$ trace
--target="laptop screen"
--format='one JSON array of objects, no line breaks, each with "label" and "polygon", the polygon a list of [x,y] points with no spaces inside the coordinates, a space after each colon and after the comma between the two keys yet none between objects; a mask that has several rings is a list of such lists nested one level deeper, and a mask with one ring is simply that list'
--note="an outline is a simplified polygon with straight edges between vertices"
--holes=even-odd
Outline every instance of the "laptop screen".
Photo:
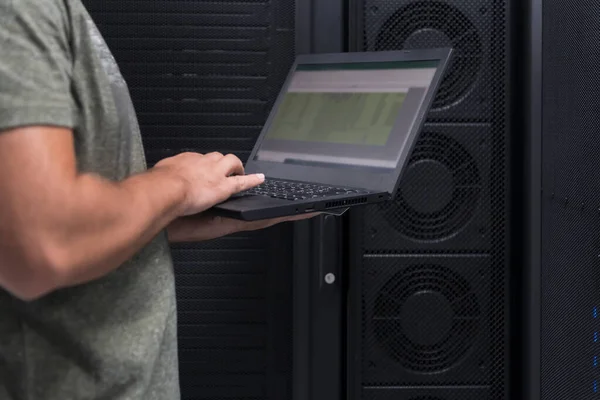
[{"label": "laptop screen", "polygon": [[271,122],[255,155],[255,160],[269,162],[331,168],[353,168],[381,170],[392,170],[397,167],[402,149],[405,145],[436,72],[439,60],[426,61],[405,61],[319,64],[299,64],[293,73],[289,85],[272,117]]}]

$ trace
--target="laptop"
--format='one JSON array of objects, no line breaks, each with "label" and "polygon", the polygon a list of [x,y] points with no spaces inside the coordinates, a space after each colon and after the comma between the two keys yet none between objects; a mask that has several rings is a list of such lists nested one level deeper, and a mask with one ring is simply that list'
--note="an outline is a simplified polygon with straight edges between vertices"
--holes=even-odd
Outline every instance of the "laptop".
[{"label": "laptop", "polygon": [[245,173],[265,173],[265,183],[255,188],[235,195],[211,210],[221,216],[249,221],[317,212],[335,212],[345,208],[389,201],[395,197],[403,171],[418,137],[452,53],[452,48],[363,53],[318,54],[298,56],[245,165]]}]

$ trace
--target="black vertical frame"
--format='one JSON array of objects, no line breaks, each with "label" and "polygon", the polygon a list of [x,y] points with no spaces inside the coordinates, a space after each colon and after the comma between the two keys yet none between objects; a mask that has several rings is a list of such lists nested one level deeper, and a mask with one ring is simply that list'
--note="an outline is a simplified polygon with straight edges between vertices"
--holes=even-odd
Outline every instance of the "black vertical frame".
[{"label": "black vertical frame", "polygon": [[343,51],[345,46],[345,23],[344,0],[296,0],[296,54],[302,54],[325,53],[334,53]]},{"label": "black vertical frame", "polygon": [[361,343],[362,325],[363,323],[360,303],[362,300],[362,282],[360,278],[362,275],[358,269],[362,264],[362,247],[361,238],[363,226],[364,210],[358,209],[352,212],[349,217],[348,225],[352,227],[353,232],[349,233],[349,269],[347,307],[347,342],[346,350],[347,354],[345,370],[347,380],[345,389],[347,393],[347,400],[356,400],[361,399],[362,387],[362,381],[361,377],[362,369],[362,347]]},{"label": "black vertical frame", "polygon": [[525,177],[523,182],[525,227],[523,241],[524,246],[523,257],[523,306],[522,322],[523,354],[525,358],[522,364],[523,379],[522,384],[523,392],[521,398],[531,400],[541,400],[541,275],[542,189],[542,46],[543,0],[530,0],[525,2],[522,15],[526,18],[523,25],[525,29],[525,53],[522,59],[525,63],[525,83],[524,87],[527,91],[523,104],[525,129],[523,153]]},{"label": "black vertical frame", "polygon": [[286,399],[292,391],[293,384],[292,343],[293,332],[291,331],[293,322],[291,313],[293,305],[293,271],[290,267],[292,266],[293,242],[293,227],[288,224],[281,224],[270,229],[267,251],[268,256],[267,261],[270,269],[266,276],[267,293],[266,302],[267,321],[266,346],[266,399],[273,400]]},{"label": "black vertical frame", "polygon": [[348,27],[347,34],[349,51],[359,51],[363,49],[363,43],[364,21],[363,14],[364,5],[363,0],[347,0],[348,14]]},{"label": "black vertical frame", "polygon": [[[347,378],[346,384],[347,400],[357,400],[361,398],[362,386],[361,374],[362,370],[360,336],[362,332],[362,315],[358,311],[360,307],[362,289],[361,272],[353,269],[362,266],[361,237],[362,233],[357,227],[363,227],[364,209],[352,210],[349,216],[348,226],[353,230],[348,236],[348,251],[350,271],[348,280],[347,325],[347,345],[346,349],[347,355],[345,370]],[[348,0],[348,33],[349,51],[362,51],[364,47],[363,39],[364,23],[364,0]]]},{"label": "black vertical frame", "polygon": [[[293,400],[339,400],[346,399],[344,387],[344,370],[345,314],[343,252],[344,239],[343,217],[324,215],[311,220],[296,223],[294,227],[293,254],[293,289],[294,297],[293,320],[293,370]],[[345,27],[344,0],[296,0],[296,54],[329,53],[344,52],[345,36]]]},{"label": "black vertical frame", "polygon": [[[342,256],[341,219],[333,216],[325,216],[308,223],[298,223],[295,229],[294,247],[296,251],[294,261],[294,400],[345,400],[343,393],[343,313],[343,269],[340,261]],[[334,277],[333,281],[327,277]]]}]

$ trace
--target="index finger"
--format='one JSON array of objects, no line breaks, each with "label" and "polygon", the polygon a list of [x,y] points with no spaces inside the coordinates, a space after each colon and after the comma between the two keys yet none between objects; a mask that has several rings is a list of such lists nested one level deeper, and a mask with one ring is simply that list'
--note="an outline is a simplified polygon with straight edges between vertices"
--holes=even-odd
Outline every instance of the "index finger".
[{"label": "index finger", "polygon": [[227,188],[231,195],[247,190],[257,186],[263,183],[265,179],[264,174],[251,174],[249,175],[241,175],[231,176],[226,179]]}]

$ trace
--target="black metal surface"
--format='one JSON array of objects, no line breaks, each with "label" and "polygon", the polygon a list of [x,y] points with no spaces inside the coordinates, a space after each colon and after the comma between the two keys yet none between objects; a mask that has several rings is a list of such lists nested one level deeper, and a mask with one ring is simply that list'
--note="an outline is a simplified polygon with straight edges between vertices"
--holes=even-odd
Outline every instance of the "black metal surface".
[{"label": "black metal surface", "polygon": [[[235,153],[245,161],[293,60],[295,53],[295,0],[219,1],[166,1],[150,0],[128,1],[104,0],[85,2],[111,49],[129,86],[138,115],[149,166],[162,158],[186,151]],[[175,262],[179,311],[179,340],[182,399],[229,400],[292,399],[292,235],[290,226],[282,226],[257,234],[244,234],[204,244],[178,246],[172,250]]]},{"label": "black metal surface", "polygon": [[490,336],[487,328],[490,311],[490,261],[488,256],[454,257],[375,257],[367,257],[363,264],[363,298],[365,303],[363,332],[366,349],[363,360],[363,385],[373,387],[427,385],[455,385],[459,382],[464,385],[486,385],[489,381],[490,362],[489,345]]},{"label": "black metal surface", "polygon": [[456,52],[405,173],[396,200],[390,204],[370,207],[351,213],[352,259],[350,282],[350,302],[354,315],[350,326],[349,351],[358,352],[349,373],[352,399],[464,400],[473,398],[493,400],[509,399],[510,237],[510,88],[512,80],[510,5],[509,0],[363,0],[352,2],[349,9],[359,15],[351,18],[351,50],[383,50],[453,46]]},{"label": "black metal surface", "polygon": [[523,267],[515,275],[522,284],[513,288],[514,310],[520,310],[518,316],[520,323],[519,330],[514,330],[516,338],[522,338],[513,349],[517,355],[513,361],[513,397],[518,399],[539,400],[541,395],[540,347],[541,341],[541,270],[542,162],[542,24],[542,0],[533,0],[521,4],[517,12],[520,29],[516,36],[525,39],[516,42],[520,44],[520,62],[515,60],[521,69],[519,87],[523,88],[520,100],[514,103],[522,117],[523,127],[515,131],[524,133],[515,142],[515,153],[522,155],[520,163],[515,163],[514,183],[521,185],[523,196],[515,196],[515,217],[521,221],[523,229],[515,228],[515,232],[522,232],[513,236],[519,244],[520,251],[515,251],[514,264]]},{"label": "black metal surface", "polygon": [[600,341],[600,315],[596,310],[600,303],[600,277],[598,270],[600,212],[598,206],[598,194],[600,190],[600,139],[597,134],[600,123],[598,88],[600,79],[597,73],[600,62],[600,3],[591,0],[569,1],[546,0],[542,4],[542,59],[543,63],[542,86],[542,206],[541,321],[541,399],[548,400],[569,398],[594,399],[600,394],[598,360]]},{"label": "black metal surface", "polygon": [[490,172],[492,160],[491,130],[489,125],[459,125],[454,124],[429,124],[425,126],[404,172],[396,202],[369,208],[365,218],[367,233],[364,246],[376,252],[418,251],[449,250],[486,251],[490,250]]},{"label": "black metal surface", "polygon": [[268,399],[289,398],[292,388],[292,284],[290,227],[284,227],[261,235],[242,235],[210,243],[177,247],[173,251],[175,263],[177,284],[181,386],[183,399],[218,399],[231,397],[245,399]]},{"label": "black metal surface", "polygon": [[295,45],[297,54],[326,53],[335,53],[343,51],[344,45],[346,41],[344,36],[346,24],[343,18],[344,8],[345,4],[344,0],[331,0],[327,1],[309,0],[303,0],[301,1],[296,1],[296,23],[295,27],[296,41]]},{"label": "black metal surface", "polygon": [[487,121],[491,118],[492,94],[491,79],[497,79],[492,70],[492,59],[497,56],[492,51],[492,41],[498,37],[495,30],[502,27],[495,26],[494,14],[498,12],[499,2],[494,0],[454,1],[424,0],[420,1],[407,0],[401,1],[377,0],[369,0],[365,2],[364,12],[365,48],[376,51],[400,48],[454,47],[456,51],[452,64],[433,104],[430,114],[430,120],[456,119],[470,121]]},{"label": "black metal surface", "polygon": [[[347,400],[344,382],[345,319],[344,308],[345,272],[341,265],[345,259],[343,246],[345,227],[341,218],[330,216],[320,216],[311,220],[297,223],[294,228],[294,316],[294,387],[292,400]],[[336,53],[342,51],[344,24],[343,20],[344,0],[309,0],[297,1],[296,16],[296,46],[299,54],[322,53]],[[335,274],[335,281],[331,284],[325,283],[325,276],[330,273]]]},{"label": "black metal surface", "polygon": [[[310,245],[308,253],[298,255],[294,260],[295,277],[294,282],[294,318],[295,340],[294,371],[295,377],[294,400],[345,400],[343,373],[344,327],[343,297],[345,272],[341,269],[343,236],[342,219],[332,216],[327,216],[308,223],[301,223],[296,226],[294,235],[298,247],[304,247],[307,239]],[[325,277],[331,273],[335,280],[327,282]]]}]

